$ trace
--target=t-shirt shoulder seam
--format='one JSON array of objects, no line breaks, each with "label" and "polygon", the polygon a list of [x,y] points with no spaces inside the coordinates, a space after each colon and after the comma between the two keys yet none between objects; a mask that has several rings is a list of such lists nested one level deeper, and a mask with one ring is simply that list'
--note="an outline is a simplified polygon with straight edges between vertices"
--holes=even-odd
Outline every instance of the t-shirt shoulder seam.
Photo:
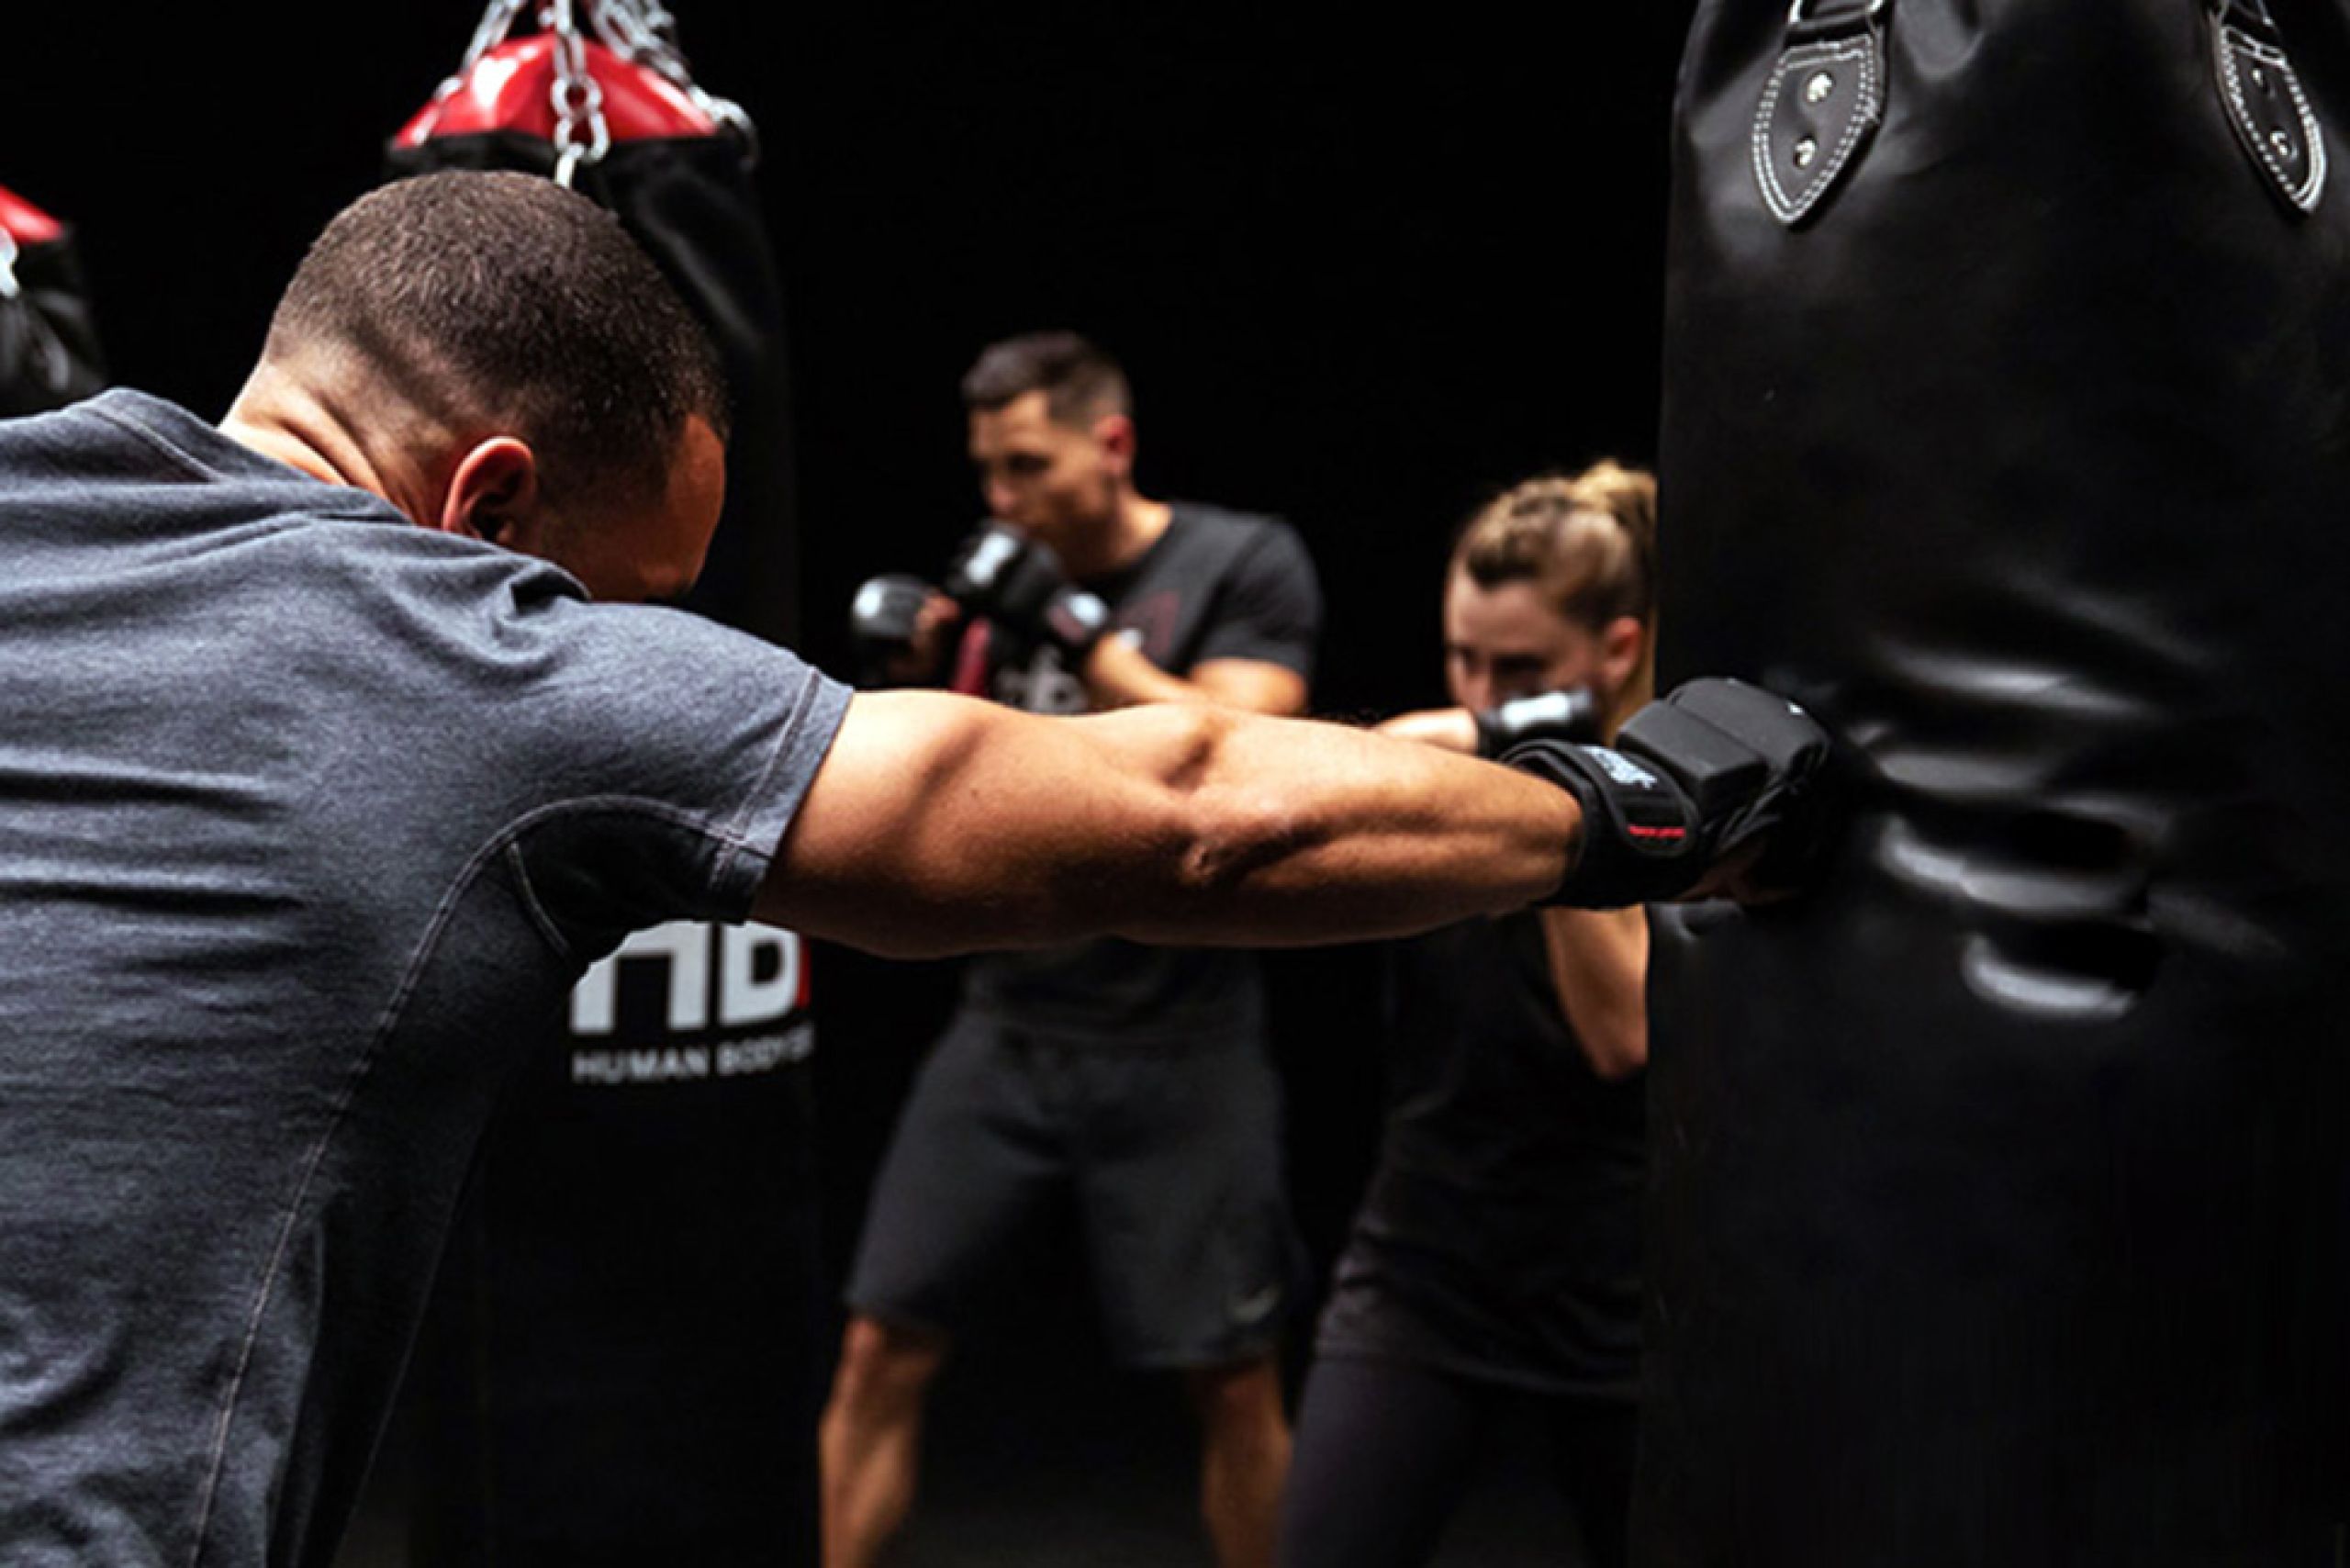
[{"label": "t-shirt shoulder seam", "polygon": [[810,717],[824,689],[824,678],[812,665],[804,669],[800,689],[784,722],[779,726],[768,757],[744,793],[736,812],[722,834],[716,834],[732,854],[761,853],[760,846],[752,842],[747,823],[770,799],[770,785],[786,766],[794,743],[801,737],[803,722]]}]

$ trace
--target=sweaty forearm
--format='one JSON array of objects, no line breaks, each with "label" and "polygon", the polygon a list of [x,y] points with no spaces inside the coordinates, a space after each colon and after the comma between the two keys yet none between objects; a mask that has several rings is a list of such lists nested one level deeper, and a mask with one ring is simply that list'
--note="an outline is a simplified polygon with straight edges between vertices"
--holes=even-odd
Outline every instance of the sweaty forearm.
[{"label": "sweaty forearm", "polygon": [[1273,945],[1346,940],[1395,934],[1521,905],[1553,890],[1573,853],[1580,812],[1564,791],[1516,772],[1327,724],[1263,718],[1197,704],[1149,706],[1078,720],[1048,720],[932,693],[858,697],[789,836],[762,907],[766,917],[878,951],[910,955],[1038,945],[1105,933],[1165,943]]},{"label": "sweaty forearm", "polygon": [[1332,724],[1226,712],[1197,717],[1190,756],[1157,772],[1192,846],[1167,892],[1109,913],[1118,933],[1144,940],[1277,945],[1390,935],[1521,906],[1556,889],[1574,854],[1580,808],[1561,790],[1515,771]]}]

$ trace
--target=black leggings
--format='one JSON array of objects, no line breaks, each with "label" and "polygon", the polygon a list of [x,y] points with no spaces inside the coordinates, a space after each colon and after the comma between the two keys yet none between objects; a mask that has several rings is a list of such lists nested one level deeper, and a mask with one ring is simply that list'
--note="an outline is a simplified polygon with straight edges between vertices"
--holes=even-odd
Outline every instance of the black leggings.
[{"label": "black leggings", "polygon": [[1316,1361],[1306,1380],[1282,1511],[1279,1561],[1281,1568],[1414,1568],[1429,1561],[1470,1484],[1495,1421],[1514,1406],[1539,1409],[1551,1439],[1552,1477],[1581,1527],[1591,1568],[1620,1568],[1626,1561],[1626,1529],[1636,1436],[1636,1406],[1626,1402],[1539,1394],[1409,1365],[1345,1360]]}]

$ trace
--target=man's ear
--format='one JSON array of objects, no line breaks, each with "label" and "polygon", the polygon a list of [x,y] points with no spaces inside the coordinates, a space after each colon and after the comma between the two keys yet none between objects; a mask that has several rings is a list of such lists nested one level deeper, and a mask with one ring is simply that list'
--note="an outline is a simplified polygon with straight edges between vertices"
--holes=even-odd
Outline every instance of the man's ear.
[{"label": "man's ear", "polygon": [[528,444],[512,436],[497,436],[481,441],[460,456],[452,474],[438,522],[441,531],[498,543],[509,548],[531,554],[543,522],[535,454]]},{"label": "man's ear", "polygon": [[1091,428],[1092,438],[1105,456],[1111,460],[1121,473],[1131,472],[1137,447],[1137,436],[1134,420],[1125,413],[1112,413],[1097,419]]}]

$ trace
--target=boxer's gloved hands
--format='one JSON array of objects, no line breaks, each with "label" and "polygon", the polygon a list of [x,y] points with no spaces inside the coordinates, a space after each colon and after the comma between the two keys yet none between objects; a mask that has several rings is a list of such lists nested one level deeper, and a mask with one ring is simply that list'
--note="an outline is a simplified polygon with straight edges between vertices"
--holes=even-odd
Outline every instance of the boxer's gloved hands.
[{"label": "boxer's gloved hands", "polygon": [[1588,689],[1574,687],[1514,699],[1472,714],[1476,735],[1476,756],[1497,760],[1520,742],[1547,739],[1583,743],[1600,739],[1598,703]]},{"label": "boxer's gloved hands", "polygon": [[939,592],[918,578],[901,573],[872,577],[860,586],[851,603],[850,628],[861,687],[916,683],[930,677],[937,661],[939,627],[953,618],[950,605],[945,613],[931,608]]},{"label": "boxer's gloved hands", "polygon": [[1828,735],[1799,707],[1760,689],[1729,678],[1690,682],[1636,713],[1618,732],[1614,749],[1550,739],[1522,741],[1500,759],[1574,793],[1583,811],[1583,843],[1578,862],[1547,902],[1585,907],[1613,907],[1679,898],[1733,868],[1741,898],[1767,898],[1798,891],[1825,838],[1825,773],[1832,750]]},{"label": "boxer's gloved hands", "polygon": [[983,615],[1016,634],[1046,641],[1061,649],[1069,668],[1076,670],[1110,625],[1110,607],[1097,596],[1069,583],[1050,550],[999,522],[984,523],[960,548],[942,584],[945,592],[968,612]]}]

